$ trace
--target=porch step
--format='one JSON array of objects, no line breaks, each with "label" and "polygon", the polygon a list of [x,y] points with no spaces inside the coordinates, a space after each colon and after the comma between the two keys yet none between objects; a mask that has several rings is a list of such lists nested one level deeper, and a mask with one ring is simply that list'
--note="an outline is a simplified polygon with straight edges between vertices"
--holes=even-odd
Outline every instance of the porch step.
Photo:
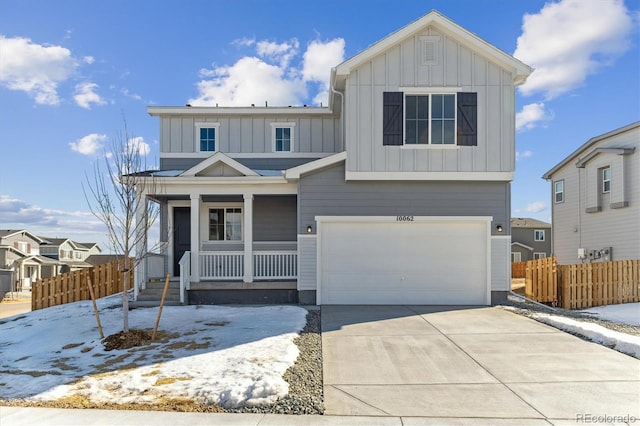
[{"label": "porch step", "polygon": [[[165,279],[150,279],[147,283],[145,289],[141,290],[138,294],[137,300],[131,303],[135,307],[144,307],[159,306],[165,286]],[[178,280],[170,280],[165,298],[165,305],[180,305],[180,284]]]}]

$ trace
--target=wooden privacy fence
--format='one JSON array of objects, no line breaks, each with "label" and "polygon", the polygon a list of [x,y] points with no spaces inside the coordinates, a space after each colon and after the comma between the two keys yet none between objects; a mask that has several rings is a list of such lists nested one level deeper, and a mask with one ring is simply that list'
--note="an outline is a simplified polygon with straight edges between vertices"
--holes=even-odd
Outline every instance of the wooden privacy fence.
[{"label": "wooden privacy fence", "polygon": [[512,262],[511,265],[511,278],[525,278],[526,268],[526,266],[527,262]]},{"label": "wooden privacy fence", "polygon": [[[90,277],[96,299],[117,293],[122,292],[124,287],[124,258],[119,260],[88,268],[58,275],[52,278],[41,279],[32,284],[32,310],[36,310],[73,302],[90,299],[88,284]],[[130,273],[129,288],[133,286],[133,268]]]},{"label": "wooden privacy fence", "polygon": [[579,309],[603,305],[636,302],[640,302],[640,260],[626,260],[583,264],[557,265],[556,257],[526,262],[525,292],[526,296],[542,303],[547,303],[559,306],[566,309]]}]

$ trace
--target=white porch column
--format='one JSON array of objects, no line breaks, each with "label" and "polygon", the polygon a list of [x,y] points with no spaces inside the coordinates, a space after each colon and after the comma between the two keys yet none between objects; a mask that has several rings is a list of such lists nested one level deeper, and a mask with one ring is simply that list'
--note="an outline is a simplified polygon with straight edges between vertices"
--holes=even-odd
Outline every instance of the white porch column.
[{"label": "white porch column", "polygon": [[250,283],[253,282],[253,237],[252,233],[253,227],[253,193],[246,193],[243,195],[244,199],[244,221],[243,225],[244,233],[244,282]]},{"label": "white porch column", "polygon": [[136,206],[135,215],[134,236],[133,234],[135,244],[134,251],[135,259],[139,262],[137,266],[134,270],[134,281],[133,285],[134,295],[134,300],[137,300],[139,291],[145,284],[148,278],[147,275],[147,260],[146,256],[147,248],[147,223],[148,219],[147,214],[147,197],[145,193],[141,193],[139,196],[139,201]]},{"label": "white porch column", "polygon": [[191,250],[191,282],[200,282],[199,265],[200,239],[200,194],[192,194],[190,196],[191,205],[190,206],[190,223],[191,233],[190,238]]}]

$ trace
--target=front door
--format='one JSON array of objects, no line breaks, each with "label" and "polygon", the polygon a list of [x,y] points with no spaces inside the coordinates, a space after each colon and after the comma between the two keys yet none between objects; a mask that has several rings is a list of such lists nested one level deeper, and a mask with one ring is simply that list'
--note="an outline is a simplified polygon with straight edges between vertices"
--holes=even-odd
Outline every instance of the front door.
[{"label": "front door", "polygon": [[175,207],[173,211],[174,226],[173,245],[174,258],[173,275],[178,276],[180,272],[179,262],[185,252],[190,250],[191,246],[190,213],[190,207]]}]

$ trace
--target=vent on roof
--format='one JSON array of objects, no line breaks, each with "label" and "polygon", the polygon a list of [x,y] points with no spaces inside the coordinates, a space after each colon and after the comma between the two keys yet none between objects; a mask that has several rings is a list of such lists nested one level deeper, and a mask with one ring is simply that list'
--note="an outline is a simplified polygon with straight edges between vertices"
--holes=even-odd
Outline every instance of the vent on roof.
[{"label": "vent on roof", "polygon": [[421,56],[423,65],[434,65],[438,63],[439,54],[438,50],[440,38],[439,36],[420,36],[420,42]]}]

